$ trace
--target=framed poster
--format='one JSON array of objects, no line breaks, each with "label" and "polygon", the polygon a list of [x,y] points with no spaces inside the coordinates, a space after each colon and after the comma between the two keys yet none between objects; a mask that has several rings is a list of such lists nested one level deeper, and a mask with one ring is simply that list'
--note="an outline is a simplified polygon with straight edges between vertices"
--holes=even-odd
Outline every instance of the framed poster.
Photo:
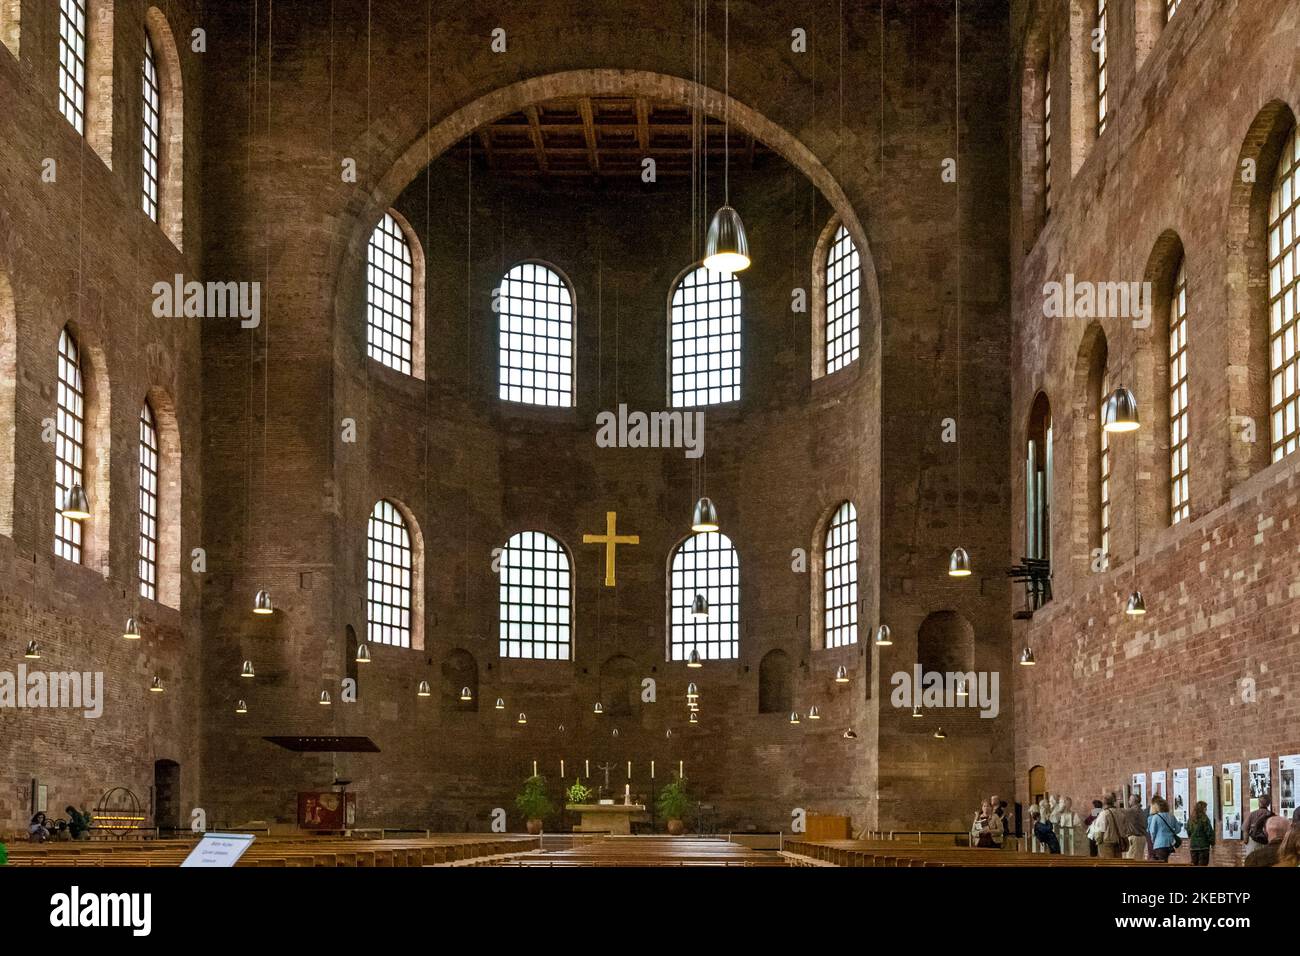
[{"label": "framed poster", "polygon": [[1275,810],[1284,817],[1292,817],[1297,804],[1297,778],[1300,774],[1300,755],[1288,755],[1279,757],[1279,792]]},{"label": "framed poster", "polygon": [[1212,826],[1216,818],[1216,805],[1214,787],[1214,775],[1212,766],[1202,766],[1195,769],[1196,794],[1196,802],[1202,802],[1206,804],[1208,817]]},{"label": "framed poster", "polygon": [[1188,805],[1189,799],[1189,771],[1185,768],[1173,770],[1171,810],[1180,823],[1180,831],[1178,835],[1183,838],[1187,838],[1186,824],[1189,817],[1190,809]]},{"label": "framed poster", "polygon": [[1241,839],[1242,817],[1242,799],[1241,778],[1242,770],[1240,762],[1222,764],[1221,791],[1222,817],[1222,837],[1226,840],[1237,840]]},{"label": "framed poster", "polygon": [[1147,797],[1147,777],[1145,773],[1137,773],[1132,775],[1130,795],[1138,797],[1139,805],[1144,808],[1148,806]]},{"label": "framed poster", "polygon": [[1168,800],[1166,789],[1166,771],[1161,770],[1152,772],[1150,777],[1151,781],[1151,799],[1153,800],[1158,797]]},{"label": "framed poster", "polygon": [[1262,799],[1271,795],[1271,759],[1267,758],[1253,759],[1248,762],[1249,808],[1251,812],[1260,808]]}]

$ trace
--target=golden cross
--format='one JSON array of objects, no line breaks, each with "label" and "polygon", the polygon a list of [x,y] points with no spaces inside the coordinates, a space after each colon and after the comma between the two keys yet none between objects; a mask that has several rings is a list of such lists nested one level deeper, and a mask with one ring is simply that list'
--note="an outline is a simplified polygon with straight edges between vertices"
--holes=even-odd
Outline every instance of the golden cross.
[{"label": "golden cross", "polygon": [[615,547],[619,544],[639,544],[639,535],[616,535],[616,512],[606,512],[607,529],[605,535],[583,534],[583,543],[605,544],[605,587],[615,587]]}]

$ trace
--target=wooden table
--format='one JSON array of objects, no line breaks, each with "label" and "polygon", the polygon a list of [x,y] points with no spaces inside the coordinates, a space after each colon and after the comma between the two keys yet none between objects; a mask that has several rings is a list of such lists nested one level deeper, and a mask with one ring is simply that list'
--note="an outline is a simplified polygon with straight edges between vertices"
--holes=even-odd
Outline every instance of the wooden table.
[{"label": "wooden table", "polygon": [[607,832],[612,834],[631,835],[631,822],[648,822],[645,805],[637,804],[568,804],[565,809],[581,814],[581,822],[574,828],[574,832]]}]

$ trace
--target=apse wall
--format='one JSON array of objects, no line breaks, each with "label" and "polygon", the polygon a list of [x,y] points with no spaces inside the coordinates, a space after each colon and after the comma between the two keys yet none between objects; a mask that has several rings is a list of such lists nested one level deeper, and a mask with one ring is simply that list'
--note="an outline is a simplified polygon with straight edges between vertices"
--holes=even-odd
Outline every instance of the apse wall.
[{"label": "apse wall", "polygon": [[[1062,117],[1060,148],[1054,129],[1052,211],[1044,225],[1037,154],[1043,140],[1035,105],[1048,44],[1054,52],[1053,90],[1064,89],[1068,69],[1085,75],[1091,61],[1063,3],[1016,4],[1013,22],[1024,71],[1013,174],[1022,185],[1023,210],[1013,221],[1015,418],[1010,455],[1016,502],[1010,554],[1024,554],[1024,456],[1030,406],[1040,389],[1052,404],[1056,482],[1051,497],[1054,600],[1017,629],[1017,644],[1032,645],[1038,664],[1025,670],[1017,700],[1017,794],[1026,797],[1030,768],[1045,768],[1047,789],[1081,799],[1126,786],[1132,774],[1221,766],[1296,752],[1295,644],[1297,459],[1294,455],[1269,464],[1266,238],[1262,230],[1279,148],[1300,109],[1300,79],[1292,41],[1300,24],[1294,3],[1184,4],[1163,28],[1144,4],[1115,24],[1110,128],[1096,140],[1070,117],[1088,105],[1053,101],[1053,115]],[[1114,436],[1110,569],[1094,571],[1097,409],[1089,396],[1089,368],[1103,340],[1110,361],[1136,393],[1143,422],[1136,434]],[[1180,258],[1186,266],[1191,514],[1171,524],[1167,335],[1171,293]],[[1043,319],[1044,285],[1068,274],[1081,281],[1152,281],[1153,317],[1147,326],[1116,319]],[[1126,598],[1140,588],[1148,610],[1140,619],[1124,614]],[[1229,70],[1205,71],[1206,63],[1231,63]]]},{"label": "apse wall", "polygon": [[[213,11],[213,28],[231,56],[211,65],[208,94],[231,106],[213,120],[227,150],[209,168],[213,210],[221,210],[211,263],[223,273],[269,268],[267,323],[249,339],[217,330],[204,339],[212,494],[207,537],[216,556],[206,599],[203,733],[205,766],[226,768],[204,781],[213,819],[293,818],[292,792],[325,786],[339,773],[366,788],[362,813],[424,819],[429,812],[448,826],[503,804],[535,757],[544,770],[596,746],[601,730],[587,711],[597,696],[595,668],[617,652],[658,671],[660,708],[681,711],[685,675],[662,664],[665,564],[694,496],[685,459],[636,451],[597,453],[591,420],[623,396],[631,408],[662,408],[663,339],[669,286],[690,260],[685,199],[612,218],[598,258],[621,273],[617,296],[603,281],[601,355],[594,382],[591,310],[598,237],[580,206],[553,213],[563,229],[515,215],[474,188],[494,226],[456,249],[466,194],[455,178],[430,181],[431,215],[452,246],[438,276],[430,272],[428,383],[394,380],[361,358],[365,240],[384,208],[394,204],[422,232],[424,183],[411,181],[435,157],[475,126],[548,96],[576,93],[668,95],[690,88],[692,4],[667,4],[652,23],[617,4],[586,12],[578,45],[554,41],[572,34],[533,5],[439,11],[425,31],[405,11],[375,8],[371,37],[360,2],[336,6],[335,21],[300,10],[277,10],[270,114],[263,87],[247,95],[253,51],[242,12]],[[755,248],[745,409],[734,419],[711,413],[708,490],[739,537],[744,627],[740,667],[716,675],[704,668],[704,726],[667,746],[660,709],[643,713],[645,741],[611,760],[655,757],[660,773],[676,751],[691,778],[737,823],[776,826],[789,820],[790,804],[851,812],[859,824],[932,826],[965,817],[965,806],[1009,781],[1009,703],[1001,716],[941,742],[900,722],[877,734],[874,715],[889,688],[888,674],[912,668],[921,624],[934,612],[956,611],[974,628],[979,661],[1009,664],[1004,551],[1009,503],[1002,475],[1007,430],[1005,27],[996,2],[963,4],[961,190],[942,178],[945,158],[956,155],[951,7],[934,2],[888,10],[882,39],[876,11],[845,8],[844,51],[840,58],[838,11],[816,7],[796,17],[815,39],[808,54],[793,53],[790,28],[763,15],[732,17],[730,94],[764,139],[859,222],[880,283],[878,378],[862,359],[854,383],[810,382],[809,317],[791,315],[790,287],[811,284],[812,249],[830,209],[813,204],[814,186],[781,180],[761,194],[733,180],[733,200],[742,208]],[[491,344],[473,318],[502,269],[539,234],[576,287],[585,366],[572,417],[506,413],[490,400]],[[496,620],[490,549],[524,521],[548,523],[576,555],[581,588],[577,667],[589,669],[557,681],[542,665],[501,664],[489,648]],[[324,709],[318,694],[345,673],[347,626],[363,634],[361,536],[373,500],[391,493],[417,512],[426,545],[429,653],[372,650],[369,702]],[[864,588],[880,570],[879,607],[862,616],[893,625],[896,645],[869,668],[854,652],[811,652],[809,578],[789,572],[790,549],[811,546],[816,528],[832,504],[853,496],[862,522]],[[423,676],[438,686],[441,653],[462,646],[476,656],[480,709],[508,686],[529,702],[527,728],[501,727],[494,712],[443,714],[436,699],[417,700],[413,685]],[[818,728],[757,714],[755,672],[761,652],[780,646],[792,657],[800,712],[814,702],[829,714]],[[374,733],[386,752],[374,758],[297,755],[275,750],[259,738],[276,733]],[[597,587],[595,550],[581,533],[601,530],[607,500],[643,539],[620,553],[620,587]],[[945,576],[948,552],[960,542],[972,552],[978,573],[963,583]],[[520,732],[564,724],[572,744],[545,752]],[[656,221],[671,224],[648,267],[636,252]],[[257,621],[249,612],[254,591],[269,586],[277,614]],[[846,688],[831,684],[836,653],[846,653],[858,675]],[[427,489],[410,445],[429,435]],[[707,110],[722,114],[716,73],[707,77]],[[499,19],[510,37],[507,55],[488,47]],[[861,706],[857,743],[840,738],[850,713]],[[710,20],[710,63],[721,62],[722,38]],[[257,661],[257,681],[241,686],[242,659]],[[387,67],[370,70],[359,50],[381,51]],[[960,421],[962,463],[944,428]],[[343,419],[358,422],[358,443],[344,442]],[[650,344],[635,373],[625,350]],[[948,771],[938,783],[926,772],[933,760]],[[250,713],[233,713],[235,698],[247,697]],[[355,182],[338,175],[352,158]]]},{"label": "apse wall", "polygon": [[[105,792],[118,786],[133,792],[149,825],[159,809],[165,826],[186,818],[198,795],[198,741],[193,733],[199,684],[198,611],[202,581],[180,551],[202,546],[202,411],[199,318],[154,317],[152,285],[177,274],[196,278],[203,241],[197,187],[202,125],[197,61],[181,54],[174,73],[160,23],[181,38],[194,26],[196,3],[168,3],[165,19],[156,8],[98,4],[89,27],[85,140],[59,112],[59,4],[24,3],[19,22],[6,22],[0,53],[0,329],[0,667],[6,687],[0,713],[0,837],[27,830],[35,795],[43,792],[51,821],[70,803],[93,807]],[[55,555],[55,455],[51,432],[58,394],[58,342],[66,325],[80,348],[86,404],[85,469],[91,516],[83,523],[85,546],[80,564]],[[177,233],[145,216],[141,202],[141,56],[148,27],[179,138],[164,148],[171,158],[183,141],[186,163],[173,182]],[[147,399],[154,409],[165,464],[160,478],[163,506],[158,601],[139,596],[139,455],[141,407]],[[101,687],[97,708],[40,706],[14,689],[38,675],[70,688],[60,676],[76,672]],[[178,781],[169,776],[161,810],[155,795],[155,761],[178,763]],[[143,639],[127,642],[122,635],[129,616],[139,619]],[[36,641],[39,659],[24,656],[29,641]],[[148,690],[154,677],[162,680],[162,694]]]}]

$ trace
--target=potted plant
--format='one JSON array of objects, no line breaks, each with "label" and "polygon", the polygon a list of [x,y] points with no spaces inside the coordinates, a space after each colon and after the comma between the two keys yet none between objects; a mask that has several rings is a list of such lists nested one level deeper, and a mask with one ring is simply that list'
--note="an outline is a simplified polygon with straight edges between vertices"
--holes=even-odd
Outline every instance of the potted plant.
[{"label": "potted plant", "polygon": [[680,778],[668,784],[659,794],[657,800],[658,813],[666,819],[668,833],[672,835],[681,835],[685,829],[683,819],[691,806],[692,800],[684,780]]},{"label": "potted plant", "polygon": [[516,798],[516,806],[525,816],[528,834],[536,835],[542,832],[543,818],[551,814],[554,808],[546,793],[546,779],[539,775],[534,775],[526,780],[522,789]]},{"label": "potted plant", "polygon": [[584,785],[580,779],[575,779],[575,782],[566,790],[567,798],[569,803],[578,805],[585,804],[591,797],[593,793],[592,789]]}]

